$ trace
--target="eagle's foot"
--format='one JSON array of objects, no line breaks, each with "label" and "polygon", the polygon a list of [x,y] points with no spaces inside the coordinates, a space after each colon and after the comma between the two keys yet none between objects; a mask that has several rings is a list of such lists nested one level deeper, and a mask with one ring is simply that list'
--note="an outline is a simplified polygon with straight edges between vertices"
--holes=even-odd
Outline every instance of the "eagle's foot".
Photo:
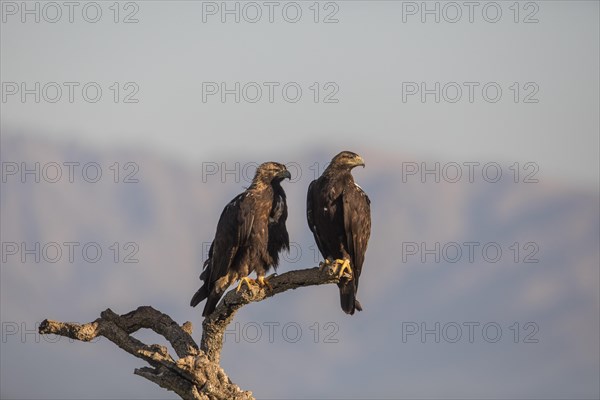
[{"label": "eagle's foot", "polygon": [[331,270],[331,266],[333,263],[334,262],[332,258],[328,258],[321,262],[319,264],[319,270],[322,272],[327,269],[327,270]]},{"label": "eagle's foot", "polygon": [[350,261],[346,259],[336,259],[333,263],[332,270],[333,274],[337,274],[338,279],[342,279],[340,278],[344,277],[352,280],[353,272],[350,265]]},{"label": "eagle's foot", "polygon": [[256,286],[257,284],[255,280],[248,277],[243,277],[245,278],[241,278],[237,287],[236,292],[239,292],[241,289],[244,283],[245,283],[249,290],[253,290],[251,288],[251,286]]},{"label": "eagle's foot", "polygon": [[260,276],[257,277],[257,283],[261,288],[266,287],[271,291],[274,290],[268,280],[277,274],[273,274],[268,277]]}]

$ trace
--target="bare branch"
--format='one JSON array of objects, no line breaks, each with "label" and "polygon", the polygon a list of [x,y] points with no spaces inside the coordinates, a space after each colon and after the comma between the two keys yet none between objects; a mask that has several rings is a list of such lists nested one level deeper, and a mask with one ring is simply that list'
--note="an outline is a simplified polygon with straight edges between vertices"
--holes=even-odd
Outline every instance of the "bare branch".
[{"label": "bare branch", "polygon": [[[186,399],[252,399],[251,392],[244,392],[232,382],[218,364],[211,361],[202,353],[190,335],[192,323],[186,322],[185,329],[176,324],[170,317],[148,306],[143,306],[127,314],[119,315],[108,309],[101,313],[101,317],[87,324],[82,324],[44,320],[39,327],[40,334],[56,334],[83,341],[90,341],[99,336],[105,337],[127,352],[148,362],[153,368],[137,368],[134,373],[152,381]],[[129,335],[142,328],[151,329],[163,336],[170,342],[180,358],[176,362],[168,352],[166,347],[156,344],[148,345]]]},{"label": "bare branch", "polygon": [[210,360],[219,363],[223,342],[224,332],[233,319],[234,315],[242,306],[254,302],[258,302],[288,290],[303,287],[335,283],[340,280],[328,270],[321,271],[317,266],[313,268],[290,271],[269,279],[272,289],[253,287],[248,291],[245,286],[241,291],[231,290],[226,294],[213,313],[204,319],[201,346],[201,350],[206,353]]},{"label": "bare branch", "polygon": [[[242,390],[230,380],[219,364],[225,330],[237,311],[246,304],[258,302],[282,292],[300,287],[334,283],[340,280],[329,271],[321,271],[316,267],[310,269],[291,271],[271,278],[269,282],[272,288],[268,289],[255,287],[239,291],[231,290],[224,297],[213,313],[204,320],[201,346],[201,350],[191,336],[193,328],[189,321],[180,326],[167,315],[149,306],[142,306],[126,314],[119,315],[108,309],[102,312],[100,318],[86,324],[45,320],[41,324],[38,331],[42,334],[55,334],[82,341],[90,341],[99,336],[105,337],[127,352],[148,362],[151,366],[136,369],[134,373],[178,394],[181,398],[193,400],[206,399],[214,400],[227,399],[241,400],[253,399],[251,392]],[[148,345],[130,335],[143,327],[162,335],[171,345],[179,357],[176,361],[168,352],[166,347],[156,344]]]},{"label": "bare branch", "polygon": [[177,375],[164,368],[160,369],[146,367],[135,369],[134,374],[141,376],[151,381],[168,390],[176,392],[182,399],[191,400],[206,399],[208,396],[202,396],[194,385],[188,381],[182,379]]}]

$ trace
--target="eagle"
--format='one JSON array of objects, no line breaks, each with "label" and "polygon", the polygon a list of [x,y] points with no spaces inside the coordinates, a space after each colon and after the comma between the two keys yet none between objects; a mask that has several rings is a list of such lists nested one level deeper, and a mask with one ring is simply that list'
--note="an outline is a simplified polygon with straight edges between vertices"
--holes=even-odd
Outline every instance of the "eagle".
[{"label": "eagle", "polygon": [[[271,288],[265,276],[271,267],[277,268],[279,261],[279,252],[284,249],[289,250],[289,237],[286,226],[288,212],[285,192],[281,186],[283,179],[292,177],[290,173],[283,164],[275,162],[267,162],[259,165],[251,184],[245,191],[234,198],[226,205],[218,221],[215,237],[210,247],[208,257],[204,264],[200,278],[204,283],[191,299],[190,305],[194,307],[202,301],[207,299],[202,315],[206,317],[212,313],[226,289],[233,283],[239,279],[238,292],[244,283],[249,287],[253,285]],[[247,276],[254,271],[258,277],[255,281]]]},{"label": "eagle", "polygon": [[341,308],[348,314],[353,315],[355,310],[362,311],[362,307],[356,296],[360,277],[371,229],[370,200],[366,193],[355,183],[351,170],[357,166],[365,166],[364,160],[357,154],[349,151],[343,151],[334,157],[321,176],[309,185],[307,196],[307,219],[309,227],[313,234],[319,250],[326,261],[320,264],[322,270],[325,266],[337,274],[340,279],[338,285],[340,294]]}]

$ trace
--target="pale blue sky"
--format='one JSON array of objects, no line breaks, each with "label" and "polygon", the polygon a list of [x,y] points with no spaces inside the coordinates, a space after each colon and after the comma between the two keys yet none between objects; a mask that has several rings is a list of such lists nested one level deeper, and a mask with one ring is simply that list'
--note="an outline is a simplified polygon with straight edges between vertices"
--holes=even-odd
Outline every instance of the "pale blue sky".
[{"label": "pale blue sky", "polygon": [[[498,2],[503,16],[495,23],[485,22],[483,2],[473,10],[472,24],[465,6],[457,23],[447,22],[456,12],[440,3],[440,23],[435,23],[433,15],[407,14],[416,2],[381,2],[343,1],[327,8],[321,2],[319,20],[332,13],[339,23],[314,23],[313,2],[298,2],[303,14],[298,24],[285,22],[282,5],[274,8],[273,23],[268,22],[268,8],[261,5],[262,19],[256,23],[244,22],[255,15],[240,2],[240,23],[235,23],[231,14],[223,24],[219,15],[203,15],[203,9],[218,3],[150,1],[120,9],[119,20],[132,13],[139,23],[114,23],[111,2],[100,2],[103,17],[95,24],[84,21],[81,8],[75,8],[71,24],[66,6],[58,23],[48,23],[56,11],[40,9],[40,23],[33,23],[34,16],[26,15],[26,23],[21,23],[21,8],[3,8],[2,41],[2,82],[57,83],[63,87],[63,97],[56,103],[34,103],[31,94],[23,104],[18,95],[8,95],[2,106],[2,128],[30,128],[56,136],[76,137],[87,143],[149,147],[194,162],[216,153],[229,154],[262,148],[269,152],[296,147],[314,147],[325,141],[349,147],[366,142],[376,150],[470,161],[536,161],[544,174],[591,185],[598,181],[599,38],[597,1],[546,1],[520,5],[517,24],[512,2]],[[231,94],[224,105],[213,95],[206,104],[202,102],[202,82],[257,83],[264,89],[261,101],[235,103]],[[432,94],[421,104],[418,94],[402,102],[402,82],[425,82],[430,87],[456,81],[464,93],[458,102],[434,102]],[[125,82],[137,83],[139,104],[113,103],[113,82],[120,82],[120,100],[135,87],[123,88]],[[88,82],[97,82],[103,91],[102,99],[93,105],[82,100],[81,87]],[[324,83],[336,83],[338,104],[313,103],[313,82],[320,82],[320,98],[335,90]],[[281,89],[286,82],[297,82],[303,91],[299,102],[291,104],[282,99]],[[490,82],[498,83],[503,95],[496,104],[484,101],[481,87]],[[71,104],[63,82],[79,82]],[[273,103],[268,102],[266,82],[278,82]],[[463,82],[476,82],[473,104],[468,101],[468,88]],[[527,94],[537,91],[531,98],[540,100],[537,104],[522,102]],[[520,83],[519,102],[514,102],[514,81]],[[495,8],[487,7],[485,17],[494,18]],[[447,97],[455,97],[454,88],[448,87]],[[538,19],[538,23],[522,23],[526,19]]]}]

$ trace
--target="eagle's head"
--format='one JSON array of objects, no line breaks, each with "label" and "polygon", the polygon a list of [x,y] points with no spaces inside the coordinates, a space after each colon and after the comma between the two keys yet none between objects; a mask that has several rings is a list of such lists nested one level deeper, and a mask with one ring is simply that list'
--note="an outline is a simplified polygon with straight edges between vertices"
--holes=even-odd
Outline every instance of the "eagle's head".
[{"label": "eagle's head", "polygon": [[345,169],[350,170],[357,166],[365,166],[363,158],[357,154],[353,152],[347,151],[343,151],[338,154],[331,159],[330,167],[338,169]]},{"label": "eagle's head", "polygon": [[280,183],[285,178],[291,179],[291,175],[284,164],[279,163],[275,162],[266,162],[258,166],[253,181],[256,182],[260,182],[266,184],[270,184],[274,182]]}]

